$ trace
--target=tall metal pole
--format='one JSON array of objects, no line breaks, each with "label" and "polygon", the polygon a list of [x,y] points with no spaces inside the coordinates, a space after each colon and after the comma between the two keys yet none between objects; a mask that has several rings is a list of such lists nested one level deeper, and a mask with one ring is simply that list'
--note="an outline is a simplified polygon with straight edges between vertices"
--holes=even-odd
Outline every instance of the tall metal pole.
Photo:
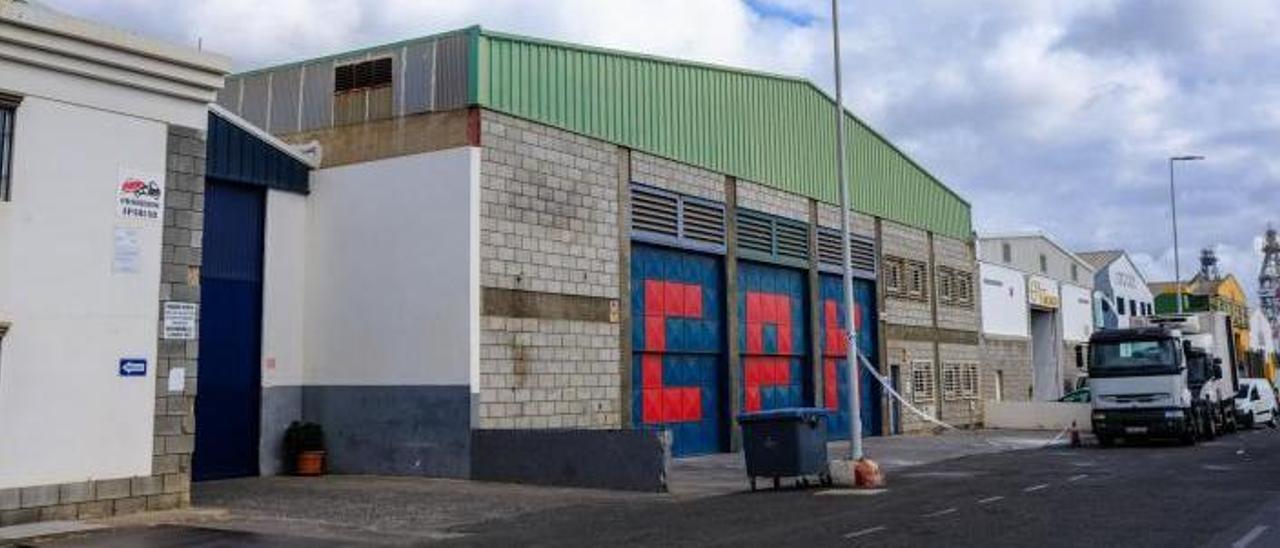
[{"label": "tall metal pole", "polygon": [[1176,207],[1176,199],[1174,173],[1174,166],[1175,158],[1169,158],[1169,164],[1170,186],[1170,196],[1172,219],[1175,270],[1176,306],[1176,310],[1179,315],[1183,313],[1183,286],[1180,275],[1180,259],[1179,254],[1178,231]]},{"label": "tall metal pole", "polygon": [[860,379],[859,372],[860,350],[857,343],[856,304],[853,294],[851,260],[851,230],[849,184],[845,164],[845,117],[843,107],[839,25],[838,0],[831,0],[836,99],[835,103],[836,123],[836,161],[840,192],[843,289],[847,323],[847,359],[849,363],[850,393],[850,444],[849,459],[854,461],[863,459],[861,414],[860,409]]}]

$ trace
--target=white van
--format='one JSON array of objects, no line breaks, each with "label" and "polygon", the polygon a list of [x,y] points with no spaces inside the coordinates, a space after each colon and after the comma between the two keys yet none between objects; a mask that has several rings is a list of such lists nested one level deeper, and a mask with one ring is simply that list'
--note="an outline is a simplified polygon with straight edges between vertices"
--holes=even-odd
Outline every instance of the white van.
[{"label": "white van", "polygon": [[1276,394],[1270,383],[1266,379],[1250,378],[1241,378],[1240,383],[1240,389],[1235,398],[1235,405],[1238,419],[1246,426],[1252,426],[1263,422],[1272,428],[1277,428],[1277,422],[1280,418],[1276,415],[1280,410],[1278,408]]}]

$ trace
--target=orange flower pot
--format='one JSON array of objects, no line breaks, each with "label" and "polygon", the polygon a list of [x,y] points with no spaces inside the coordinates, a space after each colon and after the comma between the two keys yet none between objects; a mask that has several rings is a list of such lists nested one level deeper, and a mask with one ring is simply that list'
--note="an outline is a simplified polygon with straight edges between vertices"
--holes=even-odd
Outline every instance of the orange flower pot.
[{"label": "orange flower pot", "polygon": [[319,476],[324,474],[324,470],[326,451],[302,451],[297,456],[295,474],[299,476]]}]

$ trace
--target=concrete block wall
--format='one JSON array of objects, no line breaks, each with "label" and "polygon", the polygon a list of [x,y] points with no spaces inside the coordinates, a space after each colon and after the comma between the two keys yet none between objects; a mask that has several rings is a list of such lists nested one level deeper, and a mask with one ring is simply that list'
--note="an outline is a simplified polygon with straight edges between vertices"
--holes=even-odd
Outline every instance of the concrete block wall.
[{"label": "concrete block wall", "polygon": [[[941,386],[937,383],[936,374],[937,369],[934,359],[934,344],[928,341],[910,341],[891,338],[886,341],[886,366],[884,370],[886,376],[890,376],[894,366],[898,368],[900,376],[900,394],[923,412],[931,416],[936,416],[938,408],[937,399]],[[918,400],[912,384],[912,371],[917,361],[924,361],[934,373],[933,391],[935,397]],[[903,433],[926,430],[934,426],[905,407],[901,407],[900,420]]]},{"label": "concrete block wall", "polygon": [[[40,521],[102,518],[151,510],[168,510],[189,505],[191,464],[195,435],[194,404],[198,374],[196,368],[198,341],[159,341],[155,370],[155,416],[151,475],[119,478],[98,478],[80,482],[0,489],[0,527]],[[161,303],[171,300],[199,303],[199,272],[202,262],[202,234],[204,203],[205,133],[201,130],[170,125],[166,145],[167,162],[161,262],[162,274],[158,297]],[[183,391],[171,393],[167,388],[170,371],[175,368],[186,368],[186,383]]]},{"label": "concrete block wall", "polygon": [[725,177],[721,174],[641,152],[632,152],[630,181],[721,203],[725,203]]},{"label": "concrete block wall", "polygon": [[1031,346],[1030,339],[986,336],[983,341],[981,352],[983,391],[983,399],[995,399],[997,394],[995,383],[996,372],[1000,372],[1003,380],[1003,386],[1000,392],[1004,401],[1030,401],[1033,384]]},{"label": "concrete block wall", "polygon": [[[881,224],[881,259],[890,256],[922,261],[928,264],[930,260],[930,248],[928,235],[926,231],[883,220]],[[933,318],[930,300],[934,297],[931,292],[925,300],[899,298],[886,295],[882,312],[882,319],[889,323],[899,325],[933,327]],[[928,269],[931,283],[933,278],[931,265]],[[883,282],[883,269],[881,269],[881,279]]]},{"label": "concrete block wall", "polygon": [[[819,225],[828,228],[839,229],[841,225],[840,209],[836,206],[820,202],[817,205],[817,216]],[[851,223],[854,234],[874,239],[875,233],[875,217],[857,212],[852,212]]]},{"label": "concrete block wall", "polygon": [[[615,428],[621,426],[621,332],[619,324],[593,312],[617,306],[621,295],[619,247],[618,150],[614,145],[498,113],[481,112],[481,285],[482,297],[479,428]],[[502,304],[523,299],[560,303],[571,302],[572,306],[509,306]],[[499,300],[495,289],[504,290]]]},{"label": "concrete block wall", "polygon": [[810,207],[809,200],[799,195],[790,193],[747,181],[737,181],[737,204],[740,209],[749,209],[791,219],[810,222]]},{"label": "concrete block wall", "polygon": [[479,408],[481,428],[509,429],[548,428],[617,428],[621,426],[620,410],[619,333],[618,324],[564,320],[491,317],[483,317],[481,347],[482,379],[481,402]]},{"label": "concrete block wall", "polygon": [[[979,301],[978,292],[981,281],[978,275],[976,260],[973,249],[969,244],[963,241],[936,235],[933,240],[935,268],[945,266],[971,275],[973,282],[973,298],[971,306],[956,306],[939,302],[938,315],[938,327],[964,331],[980,331],[979,318]],[[933,291],[937,294],[937,279],[935,275]]]},{"label": "concrete block wall", "polygon": [[941,407],[941,420],[955,426],[964,426],[975,425],[981,423],[983,396],[981,382],[980,348],[976,345],[941,343],[939,347],[939,352],[942,357],[942,364],[970,364],[979,365],[979,379],[978,394],[973,398],[947,399],[945,392],[940,392],[943,396]]}]

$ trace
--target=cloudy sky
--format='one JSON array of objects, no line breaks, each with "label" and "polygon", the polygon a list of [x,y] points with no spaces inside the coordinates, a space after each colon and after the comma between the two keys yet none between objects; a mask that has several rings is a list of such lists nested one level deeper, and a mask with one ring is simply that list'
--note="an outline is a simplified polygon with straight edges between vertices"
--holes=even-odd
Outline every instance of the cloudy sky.
[{"label": "cloudy sky", "polygon": [[[1260,235],[1269,220],[1280,221],[1280,37],[1280,2],[1265,0],[1033,0],[918,1],[842,0],[842,29],[848,105],[971,202],[979,232],[1043,229],[1074,249],[1127,248],[1153,280],[1173,277],[1168,206],[1168,157],[1173,154],[1203,154],[1208,160],[1178,166],[1183,273],[1194,271],[1199,248],[1214,246],[1227,269],[1254,291],[1259,262]],[[830,90],[829,17],[825,0],[89,0],[43,0],[52,7],[138,32],[229,54],[241,70],[478,24],[492,29],[804,76]]]}]

